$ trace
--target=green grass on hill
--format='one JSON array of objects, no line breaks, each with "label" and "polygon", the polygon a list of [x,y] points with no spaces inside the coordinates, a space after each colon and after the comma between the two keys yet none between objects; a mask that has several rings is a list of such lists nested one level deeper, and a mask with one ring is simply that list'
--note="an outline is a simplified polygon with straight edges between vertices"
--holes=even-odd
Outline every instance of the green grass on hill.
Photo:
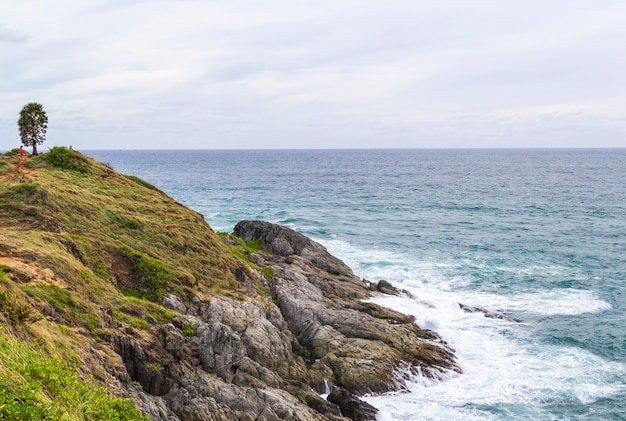
[{"label": "green grass on hill", "polygon": [[[255,266],[235,253],[232,242],[215,234],[200,214],[183,206],[150,184],[135,177],[123,175],[89,157],[67,148],[55,147],[47,153],[21,160],[12,152],[0,157],[0,418],[14,420],[22,419],[113,420],[141,419],[132,402],[111,396],[99,385],[97,372],[86,375],[82,354],[112,331],[127,328],[149,333],[177,315],[159,304],[165,295],[175,292],[184,302],[199,293],[206,297],[215,294],[224,294],[241,299],[267,289],[260,285],[244,288],[237,278]],[[244,244],[244,252],[258,249],[259,243]],[[184,335],[194,336],[195,332],[190,327]],[[266,268],[266,277],[274,275]]]}]

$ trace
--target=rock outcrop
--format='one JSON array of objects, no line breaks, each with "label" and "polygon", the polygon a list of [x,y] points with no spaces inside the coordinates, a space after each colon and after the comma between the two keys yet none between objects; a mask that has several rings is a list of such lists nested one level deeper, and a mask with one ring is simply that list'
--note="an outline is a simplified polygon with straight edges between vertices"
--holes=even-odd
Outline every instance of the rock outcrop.
[{"label": "rock outcrop", "polygon": [[338,389],[333,391],[329,394],[327,399],[338,406],[342,414],[354,421],[366,421],[375,420],[378,410],[371,405],[361,400],[353,394],[344,389]]},{"label": "rock outcrop", "polygon": [[[412,317],[363,301],[376,292],[400,293],[385,281],[379,286],[359,278],[340,260],[330,255],[324,247],[302,235],[285,227],[261,221],[242,221],[235,227],[234,234],[245,241],[261,241],[263,249],[248,256],[257,266],[273,268],[273,277],[265,281],[272,297],[253,299],[217,295],[209,297],[197,296],[187,304],[174,295],[165,298],[162,304],[184,315],[161,327],[157,336],[134,338],[121,334],[111,339],[125,371],[118,381],[138,383],[141,387],[130,394],[147,415],[158,420],[336,420],[342,419],[373,420],[377,410],[357,397],[366,393],[380,393],[405,389],[407,375],[418,373],[429,376],[437,376],[449,370],[459,371],[451,351],[436,333],[417,327]],[[322,399],[320,393],[331,391],[329,400]],[[254,276],[265,277],[259,270]]]}]

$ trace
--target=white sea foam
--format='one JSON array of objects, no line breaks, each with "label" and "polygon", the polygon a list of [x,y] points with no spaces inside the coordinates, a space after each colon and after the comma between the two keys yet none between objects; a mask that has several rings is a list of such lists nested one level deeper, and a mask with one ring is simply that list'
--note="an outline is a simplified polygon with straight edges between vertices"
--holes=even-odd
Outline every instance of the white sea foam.
[{"label": "white sea foam", "polygon": [[340,257],[360,275],[372,280],[386,279],[411,293],[414,297],[378,295],[370,301],[414,316],[418,325],[436,331],[454,349],[464,373],[444,381],[415,377],[409,385],[410,393],[396,393],[364,398],[382,411],[378,420],[451,420],[548,419],[553,418],[548,409],[551,405],[586,405],[621,392],[620,383],[610,379],[626,375],[626,364],[607,361],[579,347],[544,344],[532,337],[533,322],[519,323],[487,318],[481,313],[467,313],[460,308],[459,303],[520,315],[571,315],[608,310],[611,306],[590,291],[560,288],[535,292],[517,292],[509,289],[502,294],[487,293],[466,288],[467,280],[462,277],[450,277],[450,264],[408,258],[384,251],[358,249],[347,243],[334,239],[324,243],[330,252]]},{"label": "white sea foam", "polygon": [[[458,307],[456,295],[442,292],[427,291],[425,300],[379,295],[371,300],[377,303],[415,316],[417,324],[437,331],[453,347],[463,370],[463,374],[443,382],[435,382],[416,379],[410,386],[411,394],[396,394],[366,398],[369,402],[383,410],[382,419],[430,419],[434,420],[451,419],[500,419],[500,415],[476,409],[508,407],[512,417],[534,416],[529,410],[537,411],[545,402],[575,401],[585,405],[603,397],[610,396],[618,391],[608,380],[617,373],[626,373],[625,364],[609,363],[590,353],[575,347],[553,346],[529,341],[524,332],[524,326],[497,319],[488,319],[480,313],[465,313]],[[419,292],[415,287],[410,292]]]},{"label": "white sea foam", "polygon": [[598,298],[595,292],[586,290],[556,288],[556,289],[533,293],[525,293],[513,294],[505,296],[492,294],[485,294],[477,293],[471,294],[471,299],[483,306],[522,314],[527,313],[543,315],[575,315],[587,313],[596,313],[612,309],[610,304],[605,301]]},{"label": "white sea foam", "polygon": [[[415,294],[425,299],[432,294],[440,298],[440,291],[447,291],[451,300],[463,304],[479,306],[495,311],[547,315],[576,315],[586,313],[597,313],[611,309],[611,305],[597,296],[595,292],[581,289],[563,288],[544,289],[531,292],[522,292],[508,291],[503,294],[486,293],[466,288],[472,282],[469,276],[459,275],[455,263],[434,261],[428,258],[420,261],[418,256],[404,256],[387,251],[359,249],[347,242],[334,239],[323,243],[333,255],[339,256],[360,275],[374,280],[385,279],[404,289],[416,289]],[[519,268],[500,266],[497,270],[527,274],[546,273],[554,275],[563,272],[564,268],[557,266],[549,267],[535,266]]]}]

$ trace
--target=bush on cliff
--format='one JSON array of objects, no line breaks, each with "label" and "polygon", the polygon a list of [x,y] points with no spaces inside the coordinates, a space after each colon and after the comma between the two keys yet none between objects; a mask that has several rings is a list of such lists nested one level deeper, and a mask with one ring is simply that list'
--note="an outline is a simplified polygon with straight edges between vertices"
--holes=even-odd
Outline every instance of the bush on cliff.
[{"label": "bush on cliff", "polygon": [[43,159],[58,168],[70,170],[75,170],[81,172],[87,172],[89,168],[89,160],[81,154],[69,148],[56,146],[50,149],[50,151],[43,155]]},{"label": "bush on cliff", "polygon": [[75,367],[61,359],[50,356],[35,347],[8,335],[0,334],[0,418],[4,420],[88,420],[147,420],[130,400],[110,396],[103,387],[83,381],[78,376]]}]

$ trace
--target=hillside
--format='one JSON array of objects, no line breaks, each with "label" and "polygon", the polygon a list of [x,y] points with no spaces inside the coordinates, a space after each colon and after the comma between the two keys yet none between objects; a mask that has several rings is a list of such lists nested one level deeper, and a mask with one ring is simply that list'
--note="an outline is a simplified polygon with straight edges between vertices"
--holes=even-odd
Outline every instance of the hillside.
[{"label": "hillside", "polygon": [[[72,365],[85,375],[107,384],[106,367],[101,367],[96,358],[110,358],[110,350],[100,345],[108,330],[133,329],[144,332],[175,317],[175,313],[159,305],[164,295],[173,292],[187,300],[198,293],[245,294],[234,273],[247,270],[196,212],[182,206],[154,187],[134,177],[124,176],[90,158],[66,148],[54,148],[51,152],[29,159],[22,165],[14,155],[0,159],[0,312],[2,344],[10,349],[20,340],[36,353],[68,361],[84,360],[96,366]],[[3,358],[0,377],[3,384],[24,387],[15,378],[24,377]],[[57,397],[46,395],[45,390],[23,398],[25,406],[40,401],[43,415]],[[16,404],[6,390],[0,399],[0,414]],[[86,349],[99,355],[85,355]]]},{"label": "hillside", "polygon": [[372,419],[375,411],[353,394],[403,389],[401,370],[436,376],[446,370],[458,370],[446,345],[432,332],[420,329],[411,318],[361,301],[385,285],[363,281],[316,243],[286,229],[250,221],[235,232],[248,242],[229,234],[215,234],[199,213],[187,208],[143,180],[121,174],[91,158],[67,148],[55,147],[50,152],[21,161],[14,155],[0,157],[0,413],[3,419],[140,419],[142,413],[152,419],[175,420],[281,419],[304,420],[334,420],[350,414],[343,402],[322,399],[316,392],[328,385],[362,413],[352,419]]}]

